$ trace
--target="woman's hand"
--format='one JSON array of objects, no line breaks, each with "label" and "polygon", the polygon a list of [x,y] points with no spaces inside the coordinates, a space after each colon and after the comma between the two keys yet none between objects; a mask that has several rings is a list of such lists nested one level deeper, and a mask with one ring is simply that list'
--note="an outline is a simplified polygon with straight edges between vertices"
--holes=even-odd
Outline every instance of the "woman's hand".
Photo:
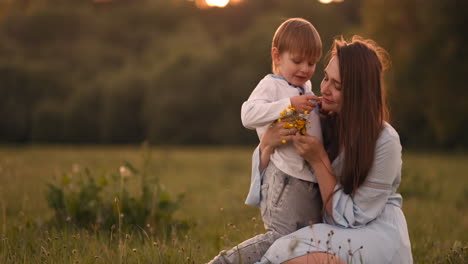
[{"label": "woman's hand", "polygon": [[314,167],[315,164],[320,163],[326,154],[322,142],[317,138],[313,136],[307,135],[301,135],[297,132],[292,138],[294,144],[299,155],[303,157],[306,160]]},{"label": "woman's hand", "polygon": [[[297,133],[297,129],[293,128],[285,128],[283,122],[273,122],[270,126],[264,133],[260,141],[260,146],[261,159],[259,168],[261,172],[266,168],[269,162],[271,154],[273,153],[276,148],[281,146],[286,142],[292,141],[293,135]],[[291,121],[287,117],[282,121]]]},{"label": "woman's hand", "polygon": [[284,141],[291,141],[292,137],[298,130],[294,128],[285,128],[283,122],[293,121],[289,118],[285,118],[280,122],[276,122],[272,123],[268,129],[264,133],[260,141],[261,151],[262,147],[266,147],[275,149],[277,147],[282,145]]}]

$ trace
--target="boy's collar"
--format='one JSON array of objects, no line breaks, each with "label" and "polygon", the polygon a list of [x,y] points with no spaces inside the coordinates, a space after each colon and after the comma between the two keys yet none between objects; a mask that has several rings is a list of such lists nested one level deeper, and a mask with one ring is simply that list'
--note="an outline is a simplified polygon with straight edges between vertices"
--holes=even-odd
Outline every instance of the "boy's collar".
[{"label": "boy's collar", "polygon": [[273,78],[280,79],[285,81],[291,86],[295,88],[305,89],[304,88],[304,87],[293,85],[295,84],[292,84],[286,80],[283,76],[273,74],[269,74],[269,76],[271,76]]}]

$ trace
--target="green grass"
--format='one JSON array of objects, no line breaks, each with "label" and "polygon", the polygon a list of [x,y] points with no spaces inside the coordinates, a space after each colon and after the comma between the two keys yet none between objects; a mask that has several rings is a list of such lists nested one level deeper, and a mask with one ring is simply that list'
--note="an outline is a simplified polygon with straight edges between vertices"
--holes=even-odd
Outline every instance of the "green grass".
[{"label": "green grass", "polygon": [[[3,146],[0,151],[0,263],[204,263],[217,254],[219,250],[229,247],[262,231],[263,227],[257,209],[244,205],[244,200],[248,190],[250,178],[251,147],[178,147],[152,148],[151,166],[158,174],[161,180],[173,194],[185,193],[185,199],[174,217],[192,222],[193,226],[186,235],[172,237],[171,241],[162,241],[146,227],[140,232],[121,234],[120,243],[118,234],[103,230],[90,231],[74,228],[72,222],[64,229],[57,229],[46,224],[54,213],[48,208],[45,196],[47,184],[60,178],[63,173],[79,168],[89,168],[95,171],[116,171],[126,160],[138,167],[143,163],[141,147],[128,146],[111,147],[93,146],[31,146],[19,147]],[[407,218],[415,263],[463,263],[467,261],[468,231],[468,155],[458,154],[417,153],[405,152],[403,156],[404,161],[403,178],[400,190],[404,198],[403,209]]]}]

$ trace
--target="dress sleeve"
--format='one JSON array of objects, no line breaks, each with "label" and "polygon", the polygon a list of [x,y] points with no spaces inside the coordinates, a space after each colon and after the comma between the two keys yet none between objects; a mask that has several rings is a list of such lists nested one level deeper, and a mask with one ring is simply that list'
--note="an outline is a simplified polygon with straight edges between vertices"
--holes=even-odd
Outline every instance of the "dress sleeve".
[{"label": "dress sleeve", "polygon": [[262,80],[254,90],[247,101],[243,103],[241,111],[241,118],[243,126],[249,129],[255,129],[268,124],[281,117],[280,114],[287,106],[291,104],[289,97],[276,100],[277,96],[276,89],[280,88],[273,82],[271,81]]},{"label": "dress sleeve", "polygon": [[249,192],[246,198],[245,203],[245,204],[250,205],[256,207],[260,207],[261,195],[261,188],[262,180],[264,172],[260,172],[259,170],[260,160],[260,148],[261,147],[257,146],[253,153],[252,160],[252,165],[251,182]]},{"label": "dress sleeve", "polygon": [[338,183],[333,196],[333,219],[326,212],[324,218],[325,222],[348,228],[357,228],[365,225],[379,216],[383,210],[387,202],[390,195],[394,193],[393,183],[401,176],[401,146],[398,135],[387,135],[378,139],[376,148],[374,162],[364,183],[358,188],[353,196],[344,193],[341,187]]}]

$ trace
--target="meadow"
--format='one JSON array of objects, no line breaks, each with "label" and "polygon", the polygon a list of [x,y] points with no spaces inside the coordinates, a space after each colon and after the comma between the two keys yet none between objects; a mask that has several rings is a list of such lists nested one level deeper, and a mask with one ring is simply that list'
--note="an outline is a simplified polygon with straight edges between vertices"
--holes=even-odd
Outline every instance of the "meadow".
[{"label": "meadow", "polygon": [[[152,147],[149,161],[159,180],[173,195],[184,194],[181,205],[174,214],[175,218],[189,223],[189,229],[182,234],[174,234],[168,239],[161,239],[157,232],[152,232],[150,227],[140,227],[140,231],[121,234],[107,230],[90,230],[76,227],[71,219],[61,227],[49,224],[54,212],[48,206],[46,198],[47,184],[59,181],[64,173],[88,169],[94,171],[118,171],[119,167],[127,161],[137,167],[143,166],[143,156],[148,150],[138,146],[66,146],[61,145],[29,146],[0,146],[0,263],[204,263],[223,249],[263,231],[263,227],[258,210],[243,204],[250,182],[250,166],[252,147]],[[412,152],[404,151],[403,156],[404,167],[400,189],[404,199],[403,210],[407,218],[415,263],[468,263],[468,176],[468,154]],[[130,176],[126,182],[131,188],[133,180]]]}]

